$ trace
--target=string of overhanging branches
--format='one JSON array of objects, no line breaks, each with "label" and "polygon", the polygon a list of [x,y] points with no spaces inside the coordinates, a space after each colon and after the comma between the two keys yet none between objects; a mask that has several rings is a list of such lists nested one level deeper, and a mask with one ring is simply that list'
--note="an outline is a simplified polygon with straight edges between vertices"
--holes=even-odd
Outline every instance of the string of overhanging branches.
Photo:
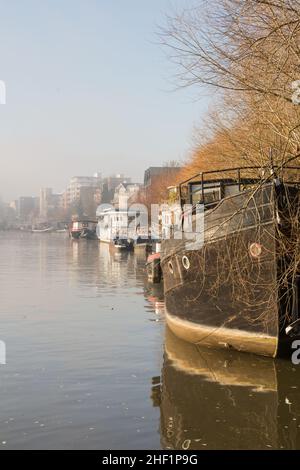
[{"label": "string of overhanging branches", "polygon": [[[262,167],[277,167],[278,175],[292,182],[300,181],[299,171],[294,174],[284,174],[284,168],[293,161],[296,165],[300,163],[300,71],[300,2],[296,0],[217,0],[213,2],[194,2],[194,6],[168,18],[166,27],[161,30],[161,40],[178,69],[176,79],[178,88],[192,86],[194,90],[215,91],[214,108],[205,119],[205,125],[196,131],[196,145],[182,175],[184,179],[196,173],[226,166],[256,165]],[[257,304],[257,288],[261,291],[260,300],[263,308],[257,309],[259,315],[274,307],[276,301],[284,300],[287,313],[292,311],[291,304],[294,300],[294,289],[300,269],[299,202],[287,190],[285,196],[285,215],[278,224],[276,210],[269,225],[261,222],[262,209],[257,202],[257,196],[272,179],[270,175],[260,179],[253,188],[248,190],[243,205],[221,220],[217,220],[208,228],[206,243],[210,239],[224,238],[224,250],[216,254],[217,275],[210,287],[211,296],[216,296],[223,284],[232,285],[232,297],[240,300],[251,311]],[[258,264],[249,258],[248,242],[242,229],[246,218],[250,213],[256,227],[253,237],[258,241],[267,239],[272,249],[265,248],[267,260],[275,254],[278,260],[277,278],[265,276],[265,263]],[[197,256],[199,265],[204,271],[209,269],[206,254],[208,249],[206,245]],[[194,281],[199,283],[199,296],[204,286],[203,273],[196,274]],[[181,240],[169,255],[177,255],[184,247],[186,240]],[[271,147],[273,151],[271,166],[269,152]],[[233,224],[236,234],[232,234]]]}]

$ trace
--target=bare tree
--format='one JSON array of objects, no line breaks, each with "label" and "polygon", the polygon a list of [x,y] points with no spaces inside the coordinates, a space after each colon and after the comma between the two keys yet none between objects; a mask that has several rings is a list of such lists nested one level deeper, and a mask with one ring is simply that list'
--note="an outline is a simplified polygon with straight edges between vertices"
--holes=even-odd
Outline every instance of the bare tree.
[{"label": "bare tree", "polygon": [[[212,2],[203,1],[193,8],[189,8],[168,19],[166,28],[162,31],[161,38],[172,60],[177,64],[179,72],[177,78],[180,86],[208,87],[218,92],[219,100],[213,112],[206,116],[204,126],[196,132],[196,142],[184,172],[188,176],[195,172],[231,166],[231,164],[263,165],[270,164],[269,151],[271,146],[275,164],[282,168],[288,162],[299,163],[300,145],[300,0],[216,0]],[[299,194],[295,200],[286,195],[287,216],[290,226],[289,237],[276,226],[276,254],[282,266],[277,280],[264,287],[266,294],[262,299],[264,312],[273,307],[278,292],[288,292],[286,305],[293,300],[292,288],[300,268]],[[243,239],[243,230],[233,238],[228,231],[227,252],[218,251],[216,265],[220,267],[216,276],[216,281],[212,287],[216,294],[220,287],[230,279],[233,299],[237,291],[237,286],[249,308],[256,308],[255,289],[261,288],[261,279],[253,279],[247,269],[254,266],[245,257],[248,253],[247,239]],[[264,241],[266,233],[259,223],[260,214],[253,201],[270,176],[260,178],[256,187],[250,190],[244,207],[224,221],[224,225],[230,227],[230,221],[235,218],[240,221],[242,228],[244,213],[252,206],[257,229],[255,239]],[[205,261],[205,249],[201,255]],[[221,225],[216,230],[224,230]]]},{"label": "bare tree", "polygon": [[179,67],[178,81],[181,86],[205,86],[218,90],[222,99],[223,111],[208,120],[210,136],[221,138],[227,136],[227,143],[231,142],[232,157],[247,158],[262,163],[268,158],[269,147],[273,147],[276,161],[281,163],[298,156],[300,146],[299,119],[300,87],[297,81],[300,77],[300,2],[296,0],[217,0],[213,2],[203,2],[194,8],[186,10],[172,18],[168,18],[167,26],[162,33],[162,42],[168,48],[171,58]]}]

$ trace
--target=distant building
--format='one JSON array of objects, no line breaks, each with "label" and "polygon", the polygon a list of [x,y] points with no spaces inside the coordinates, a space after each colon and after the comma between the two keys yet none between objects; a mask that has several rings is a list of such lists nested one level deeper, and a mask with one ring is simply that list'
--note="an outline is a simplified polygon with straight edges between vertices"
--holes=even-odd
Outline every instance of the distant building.
[{"label": "distant building", "polygon": [[165,167],[150,167],[145,171],[144,176],[144,185],[145,189],[154,184],[157,180],[163,176],[167,176],[168,178],[174,176],[181,171],[182,167],[163,166]]},{"label": "distant building", "polygon": [[139,191],[142,185],[137,183],[120,183],[115,189],[114,193],[114,197],[112,202],[115,208],[122,209],[126,209],[130,203],[134,202],[135,197]]},{"label": "distant building", "polygon": [[97,207],[101,204],[102,200],[102,188],[96,188],[94,195],[94,200]]},{"label": "distant building", "polygon": [[17,213],[16,212],[15,206],[13,206],[9,203],[5,203],[0,200],[0,229],[5,229],[10,228],[15,226],[16,218]]},{"label": "distant building", "polygon": [[52,196],[52,189],[50,188],[42,188],[40,191],[40,217],[42,218],[46,218],[48,214],[48,208],[50,200],[50,199]]},{"label": "distant building", "polygon": [[113,202],[115,189],[122,183],[126,184],[127,183],[131,183],[131,178],[126,177],[122,174],[118,174],[116,175],[107,177],[103,179],[102,186],[102,195],[101,202],[104,203],[109,203]]},{"label": "distant building", "polygon": [[[68,186],[63,196],[64,206],[65,208],[69,208],[71,205],[78,204],[81,199],[81,195],[84,193],[89,193],[89,194],[93,191],[94,195],[97,190],[101,188],[102,182],[101,173],[97,173],[92,176],[76,176],[72,177]],[[81,188],[90,188],[85,190]]]},{"label": "distant building", "polygon": [[39,211],[39,204],[40,200],[39,197],[20,197],[18,201],[17,208],[17,215],[19,220],[24,223],[24,222],[28,222],[29,223],[38,215]]},{"label": "distant building", "polygon": [[14,200],[9,203],[9,207],[16,212],[17,215],[18,209],[18,200]]},{"label": "distant building", "polygon": [[61,217],[64,205],[63,193],[53,193],[52,188],[43,188],[40,190],[39,207],[39,212],[40,218],[45,220],[52,219],[57,219]]},{"label": "distant building", "polygon": [[95,193],[97,189],[93,187],[89,187],[83,186],[78,191],[78,203],[80,208],[81,214],[79,214],[92,219],[95,219],[97,206],[95,199]]},{"label": "distant building", "polygon": [[178,173],[183,169],[181,167],[171,166],[164,166],[162,167],[150,167],[145,171],[144,176],[144,184],[143,191],[141,191],[140,196],[143,200],[144,204],[148,205],[160,203],[167,200],[168,196],[168,187],[175,184]]}]

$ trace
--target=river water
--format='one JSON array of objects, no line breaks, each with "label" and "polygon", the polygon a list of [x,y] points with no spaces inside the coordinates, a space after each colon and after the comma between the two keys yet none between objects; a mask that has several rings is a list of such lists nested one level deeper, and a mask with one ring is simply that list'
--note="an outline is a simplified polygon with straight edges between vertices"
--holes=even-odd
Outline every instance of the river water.
[{"label": "river water", "polygon": [[0,342],[6,346],[6,364],[0,364],[0,449],[237,449],[300,448],[300,366],[293,366],[290,361],[256,357],[251,355],[200,349],[177,340],[165,327],[162,288],[147,284],[144,257],[113,252],[107,245],[92,241],[73,241],[63,234],[36,234],[16,232],[0,232]]}]

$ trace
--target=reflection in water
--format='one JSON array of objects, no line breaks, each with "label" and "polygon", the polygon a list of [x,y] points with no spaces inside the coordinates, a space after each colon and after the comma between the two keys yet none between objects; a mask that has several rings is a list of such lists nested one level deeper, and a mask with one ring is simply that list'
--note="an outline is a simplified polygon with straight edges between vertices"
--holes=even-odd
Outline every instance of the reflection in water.
[{"label": "reflection in water", "polygon": [[143,264],[138,265],[135,261],[133,254],[128,252],[119,252],[111,248],[110,244],[100,243],[97,240],[88,242],[80,240],[70,240],[72,256],[72,268],[69,273],[74,283],[82,283],[88,286],[92,286],[96,288],[101,292],[106,289],[110,290],[128,285],[129,289],[131,286],[131,280],[137,280],[139,285],[143,285],[145,274],[145,268]]},{"label": "reflection in water", "polygon": [[147,277],[144,280],[144,293],[145,297],[151,306],[151,310],[155,313],[156,317],[156,321],[163,321],[164,319],[165,307],[163,293],[163,289],[161,285],[153,284],[148,282]]},{"label": "reflection in water", "polygon": [[[0,367],[0,449],[58,448],[69,449],[124,449],[191,448],[299,448],[300,382],[300,369],[286,362],[223,351],[201,350],[182,342],[167,332],[163,368],[164,310],[162,286],[148,284],[145,269],[145,257],[129,253],[119,253],[96,241],[73,241],[61,234],[35,235],[10,232],[0,234],[0,292],[1,336],[7,346],[7,364]],[[152,381],[151,402],[148,398],[150,377]]]},{"label": "reflection in water", "polygon": [[289,362],[226,351],[218,351],[200,348],[177,339],[167,328],[165,342],[164,362],[160,386],[158,378],[153,379],[152,398],[154,406],[160,406],[160,422],[161,444],[164,449],[264,449],[273,448],[298,449],[300,445],[299,371]]},{"label": "reflection in water", "polygon": [[161,445],[158,432],[159,409],[152,407],[148,397],[148,378],[158,374],[161,369],[163,326],[161,322],[163,318],[162,291],[148,285],[145,268],[145,259],[136,257],[133,253],[119,253],[96,241],[72,240],[61,234],[37,234],[13,232],[0,232],[0,292],[1,340],[5,341],[7,348],[7,364],[0,367],[0,449],[156,449]]}]

